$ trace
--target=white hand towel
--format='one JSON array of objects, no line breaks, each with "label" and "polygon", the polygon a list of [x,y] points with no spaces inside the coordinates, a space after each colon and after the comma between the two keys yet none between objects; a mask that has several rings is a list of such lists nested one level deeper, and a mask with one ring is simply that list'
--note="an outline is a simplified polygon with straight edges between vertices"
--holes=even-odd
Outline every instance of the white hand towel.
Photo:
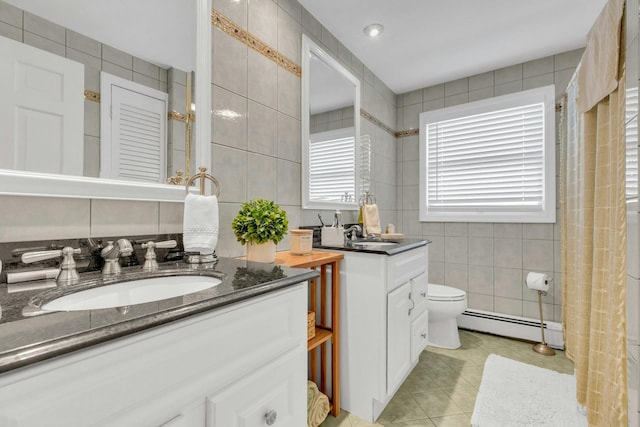
[{"label": "white hand towel", "polygon": [[365,229],[367,234],[381,234],[381,228],[379,216],[378,208],[376,204],[373,204],[364,206],[363,217]]},{"label": "white hand towel", "polygon": [[219,223],[218,202],[216,196],[207,196],[188,194],[185,200],[184,209],[183,232],[183,243],[185,252],[198,252],[202,255],[208,255],[213,253],[217,245],[219,230]]}]

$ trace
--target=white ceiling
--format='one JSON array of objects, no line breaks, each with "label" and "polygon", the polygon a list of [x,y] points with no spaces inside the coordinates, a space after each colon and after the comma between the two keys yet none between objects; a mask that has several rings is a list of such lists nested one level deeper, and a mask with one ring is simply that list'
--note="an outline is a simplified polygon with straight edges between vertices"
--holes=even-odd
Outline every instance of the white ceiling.
[{"label": "white ceiling", "polygon": [[[298,0],[302,5],[329,30],[379,78],[397,94],[575,49],[585,47],[585,37],[607,0],[330,0]],[[386,28],[379,39],[370,39],[364,35],[363,28],[370,23],[380,23]]]}]

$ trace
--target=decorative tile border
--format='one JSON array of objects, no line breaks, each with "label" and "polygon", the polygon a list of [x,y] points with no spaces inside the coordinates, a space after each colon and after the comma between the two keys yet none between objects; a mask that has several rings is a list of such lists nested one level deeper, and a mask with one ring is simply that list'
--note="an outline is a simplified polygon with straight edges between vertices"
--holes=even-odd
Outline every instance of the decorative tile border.
[{"label": "decorative tile border", "polygon": [[[187,115],[188,114],[181,113],[175,110],[172,110],[168,112],[168,119],[186,123],[188,122]],[[194,122],[195,120],[195,114],[191,113],[189,118],[189,122]]]},{"label": "decorative tile border", "polygon": [[361,108],[360,111],[360,116],[368,120],[372,123],[388,133],[393,136],[395,136],[396,132],[377,118],[365,110]]},{"label": "decorative tile border", "polygon": [[99,103],[100,101],[100,93],[91,91],[89,90],[84,90],[84,96],[86,100],[94,101]]},{"label": "decorative tile border", "polygon": [[214,9],[212,9],[211,16],[212,25],[243,43],[274,62],[280,66],[298,77],[301,77],[301,66],[297,64],[273,48],[251,34]]},{"label": "decorative tile border", "polygon": [[399,131],[395,132],[396,139],[397,138],[402,138],[417,135],[419,135],[419,129],[415,128],[416,129],[411,129]]},{"label": "decorative tile border", "polygon": [[[395,133],[395,137],[398,138],[411,137],[409,136],[419,135],[419,129],[409,129],[407,130],[396,131]],[[558,112],[562,111],[562,104],[560,103],[556,103],[555,106],[555,111]],[[361,111],[361,115],[364,117],[367,117],[362,113]],[[374,117],[372,121],[376,120],[377,121]]]}]

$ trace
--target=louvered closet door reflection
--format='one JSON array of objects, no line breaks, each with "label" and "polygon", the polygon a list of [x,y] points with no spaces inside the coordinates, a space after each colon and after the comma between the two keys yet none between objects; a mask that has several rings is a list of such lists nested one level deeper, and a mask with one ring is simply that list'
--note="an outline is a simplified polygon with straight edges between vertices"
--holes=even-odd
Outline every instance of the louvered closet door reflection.
[{"label": "louvered closet door reflection", "polygon": [[111,133],[113,140],[112,146],[111,177],[121,179],[159,183],[164,182],[166,167],[166,105],[165,101],[117,86],[112,86],[112,124]]}]

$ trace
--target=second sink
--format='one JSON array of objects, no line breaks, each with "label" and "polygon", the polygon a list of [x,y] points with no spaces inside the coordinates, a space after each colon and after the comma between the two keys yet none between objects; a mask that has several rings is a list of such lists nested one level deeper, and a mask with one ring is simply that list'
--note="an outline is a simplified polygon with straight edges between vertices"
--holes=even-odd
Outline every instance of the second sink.
[{"label": "second sink", "polygon": [[170,276],[140,279],[112,284],[76,292],[59,297],[43,305],[41,310],[48,311],[75,311],[121,307],[166,299],[181,296],[211,288],[220,284],[221,280],[215,277],[186,275]]}]

